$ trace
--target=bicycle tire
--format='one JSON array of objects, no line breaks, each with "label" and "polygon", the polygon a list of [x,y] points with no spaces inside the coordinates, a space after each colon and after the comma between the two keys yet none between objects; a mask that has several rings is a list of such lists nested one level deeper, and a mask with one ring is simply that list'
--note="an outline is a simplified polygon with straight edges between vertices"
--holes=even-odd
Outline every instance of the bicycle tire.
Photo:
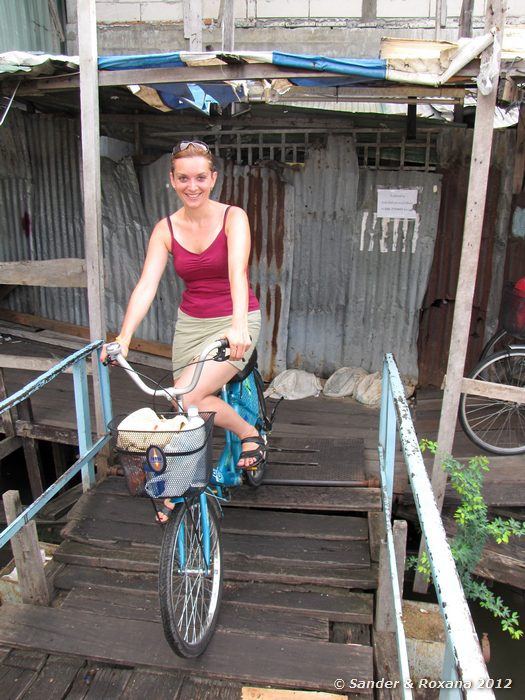
[{"label": "bicycle tire", "polygon": [[[220,523],[216,505],[208,498],[208,519],[210,531],[210,560],[208,568],[205,563],[202,542],[202,509],[199,497],[190,502],[178,504],[165,527],[160,554],[159,579],[159,596],[161,617],[166,638],[174,652],[183,658],[193,658],[201,655],[209,644],[215,629],[222,596],[223,582],[223,565]],[[185,562],[181,562],[181,550],[184,550]]]},{"label": "bicycle tire", "polygon": [[[460,398],[459,411],[460,424],[468,437],[477,445],[487,451],[499,455],[521,454],[525,452],[525,403],[520,403],[462,393]],[[525,387],[525,349],[514,348],[506,350],[490,356],[478,364],[470,374],[469,378],[495,383],[521,387]]]},{"label": "bicycle tire", "polygon": [[503,328],[498,331],[488,340],[481,353],[479,360],[479,362],[494,354],[498,353],[504,350],[512,348],[512,346],[522,344],[524,341],[509,333]]}]

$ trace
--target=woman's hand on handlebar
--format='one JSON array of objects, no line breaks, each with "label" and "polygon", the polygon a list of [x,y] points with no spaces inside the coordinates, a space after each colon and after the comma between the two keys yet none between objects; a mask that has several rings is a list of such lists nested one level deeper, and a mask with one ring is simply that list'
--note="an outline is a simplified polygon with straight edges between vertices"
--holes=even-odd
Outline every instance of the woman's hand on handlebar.
[{"label": "woman's hand on handlebar", "polygon": [[225,332],[225,337],[228,341],[230,350],[230,355],[229,359],[236,361],[237,360],[241,360],[251,345],[251,340],[247,326],[243,329],[239,329],[232,326]]},{"label": "woman's hand on handlebar", "polygon": [[119,338],[116,338],[114,342],[104,344],[101,349],[100,357],[100,361],[105,364],[117,364],[116,362],[111,360],[108,356],[108,346],[113,346],[118,343],[120,350],[120,354],[125,358],[127,357],[129,350],[129,346],[126,342]]}]

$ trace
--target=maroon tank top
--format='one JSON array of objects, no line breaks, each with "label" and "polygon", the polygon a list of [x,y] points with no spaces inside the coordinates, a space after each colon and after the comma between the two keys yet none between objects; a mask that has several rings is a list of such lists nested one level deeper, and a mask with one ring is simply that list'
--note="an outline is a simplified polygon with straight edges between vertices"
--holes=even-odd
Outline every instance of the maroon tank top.
[{"label": "maroon tank top", "polygon": [[[185,285],[180,306],[181,310],[190,316],[198,318],[209,318],[232,315],[233,309],[228,271],[228,256],[227,237],[225,231],[226,218],[230,207],[226,207],[221,229],[215,238],[205,250],[200,253],[194,253],[188,250],[176,241],[173,230],[170,217],[166,217],[172,240],[171,247],[175,272],[183,281]],[[259,303],[250,285],[249,286],[248,311],[254,311],[259,309]]]}]

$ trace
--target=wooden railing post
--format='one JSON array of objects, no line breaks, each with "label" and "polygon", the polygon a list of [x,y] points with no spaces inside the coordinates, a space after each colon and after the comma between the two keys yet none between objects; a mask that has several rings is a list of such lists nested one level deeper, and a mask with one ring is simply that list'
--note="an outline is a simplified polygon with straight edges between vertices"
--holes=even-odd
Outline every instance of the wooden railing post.
[{"label": "wooden railing post", "polygon": [[[20,591],[23,602],[38,605],[50,605],[50,593],[44,570],[44,564],[40,551],[35,522],[31,519],[11,540],[11,544],[19,581]],[[8,525],[18,516],[22,509],[19,492],[11,489],[3,494],[3,502]]]},{"label": "wooden railing post", "polygon": [[[380,547],[378,579],[378,587],[376,593],[376,608],[374,626],[378,631],[395,632],[395,622],[393,618],[394,611],[392,581],[392,576],[390,570],[388,550],[386,539],[382,539]],[[393,537],[400,597],[403,597],[403,585],[406,556],[407,524],[406,520],[395,520],[393,524]]]}]

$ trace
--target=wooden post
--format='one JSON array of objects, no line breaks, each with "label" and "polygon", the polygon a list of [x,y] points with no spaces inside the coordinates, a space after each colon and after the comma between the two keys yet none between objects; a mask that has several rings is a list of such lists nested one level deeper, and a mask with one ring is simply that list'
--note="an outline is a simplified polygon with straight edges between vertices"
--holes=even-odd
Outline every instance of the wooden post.
[{"label": "wooden post", "polygon": [[[15,432],[13,414],[11,410],[7,410],[1,415],[2,425],[3,430],[7,438],[14,437],[16,433]],[[7,398],[7,393],[4,378],[3,370],[0,366],[0,400]]]},{"label": "wooden post", "polygon": [[65,456],[64,451],[64,447],[61,443],[52,442],[52,451],[54,466],[55,475],[57,479],[66,471],[68,467]]},{"label": "wooden post", "polygon": [[[51,597],[46,577],[38,540],[35,522],[31,520],[28,524],[22,527],[17,534],[12,537],[11,544],[16,567],[22,600],[25,603],[40,605],[49,605]],[[2,495],[7,523],[8,525],[18,516],[22,509],[19,492],[15,490],[9,490]]]},{"label": "wooden post", "polygon": [[512,194],[518,194],[522,191],[524,183],[525,167],[525,105],[523,102],[520,106],[516,137],[516,144],[515,161]]},{"label": "wooden post", "polygon": [[[42,494],[44,490],[44,486],[42,478],[40,451],[38,441],[31,437],[22,437],[22,443],[32,498],[35,499]],[[32,425],[34,422],[34,418],[30,399],[29,398],[18,405],[18,414],[20,419],[28,422]]]},{"label": "wooden post", "polygon": [[202,51],[202,0],[183,0],[183,11],[184,33],[184,38],[189,40],[188,51]]},{"label": "wooden post", "polygon": [[[13,413],[11,410],[7,410],[0,416],[1,424],[1,428],[5,434],[6,437],[2,440],[0,440],[0,461],[17,449],[22,445],[21,439],[16,436]],[[5,384],[3,371],[0,366],[0,400],[7,398],[7,394]]]},{"label": "wooden post", "polygon": [[459,37],[472,37],[472,20],[473,14],[474,0],[463,0],[459,20]]},{"label": "wooden post", "polygon": [[[393,616],[393,602],[392,587],[386,539],[381,540],[378,576],[378,586],[376,594],[376,608],[374,622],[374,628],[381,632],[395,632],[395,622]],[[393,535],[400,597],[403,597],[403,585],[406,556],[407,522],[403,520],[396,520],[393,524]]]},{"label": "wooden post", "polygon": [[[90,340],[94,341],[106,338],[106,332],[101,203],[100,148],[96,11],[95,0],[85,0],[77,5],[79,47],[82,159],[83,204],[86,265]],[[93,361],[93,380],[96,429],[98,435],[103,435],[106,429],[100,395],[100,381],[97,361]],[[102,456],[101,463],[104,468],[104,460]]]},{"label": "wooden post", "polygon": [[221,0],[222,14],[222,50],[226,52],[232,52],[234,48],[235,19],[234,4],[234,0]]},{"label": "wooden post", "polygon": [[[490,94],[484,96],[478,89],[477,100],[463,239],[457,288],[455,296],[454,312],[444,393],[437,440],[438,450],[433,463],[432,476],[432,486],[438,510],[442,509],[447,479],[446,473],[442,467],[443,456],[452,453],[470,326],[482,232],[493,137],[493,128],[498,82],[495,78]],[[497,28],[496,38],[501,46],[505,13],[501,0],[494,0],[487,5],[486,31]],[[423,594],[427,589],[427,583],[421,574],[415,574],[414,590]],[[420,556],[424,549],[423,541],[420,546]],[[497,64],[499,73],[500,60],[498,55]],[[492,54],[492,46],[484,54],[488,52]]]}]

